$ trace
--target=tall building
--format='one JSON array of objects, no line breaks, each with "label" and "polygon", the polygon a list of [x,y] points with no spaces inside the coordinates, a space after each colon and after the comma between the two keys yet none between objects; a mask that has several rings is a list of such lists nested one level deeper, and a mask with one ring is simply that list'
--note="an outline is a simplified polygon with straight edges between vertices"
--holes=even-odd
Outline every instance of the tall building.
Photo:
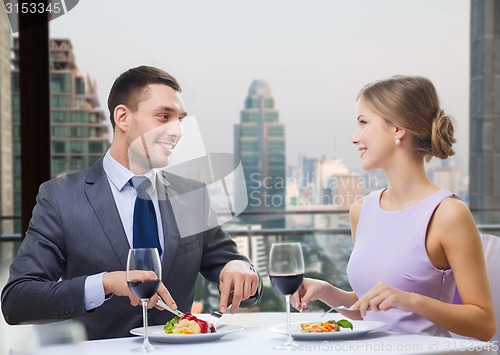
[{"label": "tall building", "polygon": [[[268,256],[267,251],[265,247],[265,237],[258,235],[252,235],[251,237],[245,236],[240,236],[232,237],[238,248],[239,253],[247,257],[253,265],[257,267],[265,284],[269,284],[267,277],[268,275]],[[250,226],[238,226],[233,229],[239,230],[257,230],[261,227],[257,225],[254,226],[248,225]]]},{"label": "tall building", "polygon": [[343,209],[347,209],[351,206],[343,206],[347,204],[344,200],[346,200],[339,190],[343,185],[339,183],[340,177],[348,176],[350,173],[349,171],[341,159],[323,159],[319,161],[315,184],[318,188],[317,194],[313,200],[316,204],[327,205],[339,205],[339,210],[342,204]]},{"label": "tall building", "polygon": [[[0,166],[1,170],[0,179],[0,210],[1,216],[13,216],[13,194],[12,183],[13,179],[12,162],[12,158],[11,97],[10,93],[11,89],[10,41],[11,39],[9,23],[6,12],[0,10]],[[7,276],[6,272],[10,259],[13,254],[13,246],[8,243],[0,243],[0,284],[3,284],[4,280]],[[13,220],[2,219],[0,223],[0,234],[13,234]],[[2,337],[0,333],[0,342],[5,343]]]},{"label": "tall building", "polygon": [[[12,192],[12,181],[13,177],[12,172],[12,136],[11,117],[12,113],[11,104],[11,76],[10,53],[10,39],[11,41],[9,21],[5,12],[0,11],[0,106],[0,144],[1,148],[0,153],[1,179],[0,177],[0,210],[2,216],[13,216]],[[0,233],[12,233],[9,227],[10,221],[2,221],[0,229]]]},{"label": "tall building", "polygon": [[500,2],[493,0],[472,0],[471,4],[470,69],[470,148],[469,164],[470,178],[469,193],[470,205],[472,209],[483,208],[496,210],[484,211],[475,215],[477,223],[492,224],[500,224],[500,214],[498,210],[500,208],[500,104],[500,58],[498,54],[500,50]]},{"label": "tall building", "polygon": [[[51,175],[54,177],[85,168],[95,162],[110,146],[110,140],[104,112],[98,108],[99,104],[95,85],[87,73],[79,70],[76,64],[71,42],[67,39],[51,39],[50,44],[51,100]],[[14,38],[12,52],[12,117],[14,193],[14,214],[21,215],[21,157],[19,135],[20,131],[19,72],[19,43],[18,38]]]},{"label": "tall building", "polygon": [[[240,121],[234,128],[235,140],[235,155],[241,159],[247,186],[248,202],[247,211],[264,210],[268,211],[273,210],[277,211],[285,209],[286,201],[286,166],[285,143],[285,126],[279,122],[279,113],[274,104],[274,100],[268,82],[261,80],[254,80],[249,89],[244,108],[241,112]],[[274,215],[271,219],[262,220],[262,216],[244,218],[246,223],[255,224],[260,224],[268,228],[278,228],[284,226],[284,216]]]},{"label": "tall building", "polygon": [[[461,179],[460,173],[456,166],[456,160],[454,156],[444,160],[440,160],[431,165],[427,168],[427,172],[433,182],[442,188],[452,192],[458,195],[461,191],[460,187],[460,183]],[[461,195],[461,199],[463,199]]]},{"label": "tall building", "polygon": [[366,188],[363,177],[358,174],[350,172],[342,160],[338,158],[328,159],[308,158],[304,157],[302,160],[302,166],[296,171],[295,176],[289,177],[287,185],[287,198],[291,206],[300,206],[307,208],[314,206],[333,206],[338,210],[348,210],[359,197],[363,196],[366,192]]},{"label": "tall building", "polygon": [[317,158],[313,158],[303,157],[302,160],[302,165],[303,177],[308,184],[311,184],[315,182],[315,176],[317,172],[319,159]]}]

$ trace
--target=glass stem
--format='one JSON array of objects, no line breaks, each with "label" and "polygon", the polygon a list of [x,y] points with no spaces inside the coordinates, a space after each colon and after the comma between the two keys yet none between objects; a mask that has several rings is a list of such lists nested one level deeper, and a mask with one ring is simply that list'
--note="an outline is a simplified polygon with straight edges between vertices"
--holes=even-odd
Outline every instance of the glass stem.
[{"label": "glass stem", "polygon": [[143,348],[147,349],[151,348],[151,345],[149,341],[148,334],[148,325],[147,312],[147,308],[148,300],[146,299],[142,299],[141,301],[142,303],[143,313],[143,317],[144,335]]},{"label": "glass stem", "polygon": [[291,295],[287,294],[286,296],[285,294],[286,306],[286,314],[287,330],[288,340],[287,338],[287,343],[290,344],[293,342],[293,339],[291,335],[291,327],[290,308],[290,301]]}]

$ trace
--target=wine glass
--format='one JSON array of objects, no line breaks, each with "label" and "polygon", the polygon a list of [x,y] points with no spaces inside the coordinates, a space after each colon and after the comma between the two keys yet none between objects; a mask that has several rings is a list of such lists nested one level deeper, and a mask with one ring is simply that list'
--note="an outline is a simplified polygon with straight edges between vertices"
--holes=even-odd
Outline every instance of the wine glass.
[{"label": "wine glass", "polygon": [[298,345],[293,340],[291,335],[290,312],[290,298],[300,287],[303,281],[304,273],[304,263],[302,251],[300,243],[275,243],[271,245],[269,261],[269,272],[270,280],[274,288],[280,293],[285,296],[286,308],[287,333],[288,337],[286,342],[279,346],[274,349],[284,349],[289,350]]},{"label": "wine glass", "polygon": [[129,250],[127,262],[127,269],[126,273],[128,286],[132,293],[141,300],[143,311],[144,341],[141,347],[132,350],[138,352],[148,352],[161,349],[152,346],[149,341],[147,325],[147,308],[148,300],[157,292],[161,279],[161,266],[159,254],[157,248],[133,248]]}]

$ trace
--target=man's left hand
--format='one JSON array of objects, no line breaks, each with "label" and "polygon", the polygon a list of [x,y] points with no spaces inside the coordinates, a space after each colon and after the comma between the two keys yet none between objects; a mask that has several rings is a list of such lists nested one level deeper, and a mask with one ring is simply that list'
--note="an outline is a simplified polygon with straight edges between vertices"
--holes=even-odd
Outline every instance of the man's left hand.
[{"label": "man's left hand", "polygon": [[245,300],[255,295],[259,284],[259,277],[250,264],[241,260],[232,260],[225,265],[220,274],[220,282],[219,286],[220,294],[220,310],[223,314],[227,310],[229,298],[232,292],[232,300],[231,313],[235,313],[239,307],[242,300]]}]

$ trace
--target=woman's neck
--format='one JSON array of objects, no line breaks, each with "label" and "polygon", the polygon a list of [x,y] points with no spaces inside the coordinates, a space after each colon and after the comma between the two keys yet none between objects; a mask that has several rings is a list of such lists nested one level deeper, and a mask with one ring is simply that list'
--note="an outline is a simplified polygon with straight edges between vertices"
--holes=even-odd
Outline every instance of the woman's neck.
[{"label": "woman's neck", "polygon": [[417,202],[437,191],[439,187],[430,181],[426,174],[423,161],[419,162],[405,160],[389,169],[384,169],[389,183],[387,191],[384,192],[381,203],[390,209],[399,209],[404,208]]}]

